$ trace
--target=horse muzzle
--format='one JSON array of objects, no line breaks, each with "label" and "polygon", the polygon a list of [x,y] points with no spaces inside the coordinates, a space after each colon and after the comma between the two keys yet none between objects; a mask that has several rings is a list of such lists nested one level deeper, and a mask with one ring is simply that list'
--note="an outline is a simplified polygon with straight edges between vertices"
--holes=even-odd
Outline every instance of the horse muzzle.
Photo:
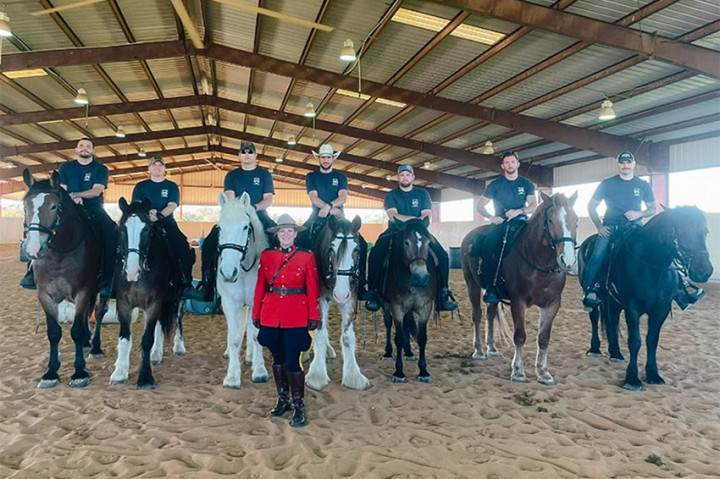
[{"label": "horse muzzle", "polygon": [[412,286],[419,287],[423,287],[427,286],[430,280],[430,275],[425,261],[419,261],[410,265],[410,281]]},{"label": "horse muzzle", "polygon": [[709,256],[695,257],[688,268],[688,275],[692,281],[703,283],[708,281],[714,272],[714,269],[709,259]]},{"label": "horse muzzle", "polygon": [[44,258],[47,253],[48,249],[47,242],[38,240],[33,241],[31,240],[26,240],[22,245],[23,250],[25,254],[28,258],[32,260],[36,260]]}]

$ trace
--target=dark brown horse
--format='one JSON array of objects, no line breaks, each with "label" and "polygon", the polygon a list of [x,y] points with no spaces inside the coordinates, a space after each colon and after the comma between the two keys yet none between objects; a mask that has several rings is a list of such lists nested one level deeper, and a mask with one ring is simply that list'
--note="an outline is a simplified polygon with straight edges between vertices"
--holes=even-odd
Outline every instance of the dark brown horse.
[{"label": "dark brown horse", "polygon": [[[608,255],[608,267],[605,271],[600,295],[601,305],[590,312],[593,331],[589,356],[600,356],[600,344],[597,321],[600,314],[606,331],[611,362],[624,360],[619,347],[618,333],[620,312],[624,309],[628,332],[628,344],[630,356],[623,387],[630,390],[642,390],[642,383],[638,375],[637,357],[641,344],[641,339],[639,326],[641,317],[646,314],[648,318],[648,330],[646,339],[647,359],[645,370],[647,384],[665,384],[658,371],[656,356],[661,328],[670,312],[673,299],[679,287],[678,267],[684,269],[693,281],[706,282],[714,272],[706,245],[708,232],[707,221],[703,213],[695,207],[681,207],[666,210],[652,218],[645,226],[628,230],[618,241],[617,245]],[[579,254],[580,275],[590,255],[596,238],[595,234],[582,243]]]},{"label": "dark brown horse", "polygon": [[[515,351],[512,363],[511,381],[527,382],[522,357],[526,338],[525,325],[525,316],[527,308],[534,305],[540,308],[535,369],[539,383],[549,385],[555,384],[548,367],[547,354],[553,320],[559,310],[567,273],[572,269],[575,263],[575,247],[577,223],[578,219],[573,207],[577,194],[568,199],[560,193],[551,197],[541,192],[542,202],[519,234],[512,247],[501,263],[501,270],[504,281],[504,297],[509,299],[514,325],[514,340]],[[468,233],[461,244],[462,268],[473,311],[475,359],[486,359],[479,333],[482,316],[481,301],[482,291],[478,257],[470,256],[470,249],[480,235],[486,234],[488,226],[481,226]],[[499,304],[487,304],[488,332],[487,340],[491,357],[497,355],[493,335],[493,322],[498,313]]]},{"label": "dark brown horse", "polygon": [[427,218],[423,220],[413,219],[404,222],[395,219],[391,226],[394,230],[391,241],[386,286],[382,295],[384,320],[387,332],[386,357],[392,354],[390,339],[393,322],[395,327],[395,343],[396,351],[395,362],[396,368],[392,378],[392,382],[405,382],[402,351],[410,356],[409,341],[411,336],[416,337],[420,353],[418,364],[419,370],[418,381],[431,383],[432,379],[427,370],[425,351],[427,340],[427,323],[435,301],[436,283],[436,270],[435,263],[430,257],[429,243],[432,239],[427,229],[429,222]]},{"label": "dark brown horse", "polygon": [[[32,260],[39,301],[46,315],[47,334],[50,345],[50,355],[47,370],[38,384],[38,388],[50,388],[59,384],[58,372],[60,365],[58,347],[62,332],[61,323],[72,323],[71,335],[75,345],[74,373],[69,382],[70,387],[84,387],[90,384],[90,377],[85,368],[84,348],[90,344],[89,316],[95,304],[98,290],[102,247],[80,209],[61,186],[59,174],[54,170],[49,180],[36,181],[27,168],[23,173],[24,180],[29,189],[23,200],[25,212],[24,229],[26,236],[23,247],[27,256]],[[99,344],[100,321],[95,328],[92,355],[102,356]],[[68,304],[75,310],[72,314],[62,314]]]}]

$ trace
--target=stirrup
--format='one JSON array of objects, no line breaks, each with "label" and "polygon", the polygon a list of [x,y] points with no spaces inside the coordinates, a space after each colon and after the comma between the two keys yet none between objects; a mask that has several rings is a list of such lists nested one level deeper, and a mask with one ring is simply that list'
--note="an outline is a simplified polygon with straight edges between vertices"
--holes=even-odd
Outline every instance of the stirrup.
[{"label": "stirrup", "polygon": [[490,287],[492,288],[487,288],[485,293],[483,297],[483,301],[487,304],[498,304],[501,302],[501,298],[498,295],[495,289],[495,287]]}]

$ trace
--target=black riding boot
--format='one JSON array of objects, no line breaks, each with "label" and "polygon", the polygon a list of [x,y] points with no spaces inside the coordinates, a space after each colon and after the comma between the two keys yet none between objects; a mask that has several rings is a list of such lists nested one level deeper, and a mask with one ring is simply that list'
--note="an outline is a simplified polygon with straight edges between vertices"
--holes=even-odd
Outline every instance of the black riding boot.
[{"label": "black riding boot", "polygon": [[498,293],[496,285],[491,285],[486,288],[485,293],[483,297],[483,301],[487,304],[497,304],[501,302],[501,299]]},{"label": "black riding boot", "polygon": [[437,311],[453,311],[458,308],[458,304],[454,297],[452,293],[448,288],[444,287],[439,290],[436,306]]},{"label": "black riding boot", "polygon": [[680,285],[674,297],[675,302],[677,303],[681,310],[685,310],[705,296],[705,290],[692,284],[682,277],[680,277]]},{"label": "black riding boot", "polygon": [[34,280],[34,275],[32,267],[32,263],[30,262],[27,269],[26,275],[20,280],[19,284],[22,288],[26,289],[35,290],[37,289],[36,284]]},{"label": "black riding boot", "polygon": [[368,311],[373,312],[378,311],[381,307],[381,300],[377,290],[373,289],[369,289],[366,294],[365,301],[365,307]]},{"label": "black riding boot", "polygon": [[285,366],[281,364],[279,365],[273,364],[272,369],[278,395],[276,405],[268,413],[268,417],[281,417],[287,412],[292,410],[292,406],[290,399],[288,376]]},{"label": "black riding boot", "polygon": [[292,408],[293,414],[289,423],[291,427],[301,427],[307,425],[306,413],[304,401],[305,381],[304,371],[294,373],[288,373],[290,389],[292,396]]}]

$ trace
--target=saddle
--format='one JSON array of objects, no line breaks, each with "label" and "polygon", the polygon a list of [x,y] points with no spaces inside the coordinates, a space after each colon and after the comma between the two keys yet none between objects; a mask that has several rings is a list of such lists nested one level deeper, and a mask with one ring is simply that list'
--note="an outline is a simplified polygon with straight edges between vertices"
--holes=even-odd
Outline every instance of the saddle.
[{"label": "saddle", "polygon": [[[609,266],[615,260],[618,255],[618,251],[620,247],[635,230],[643,226],[641,224],[631,223],[626,223],[618,228],[611,236],[607,252],[598,271],[597,278],[600,278],[596,284],[602,291],[610,291]],[[591,257],[594,251],[595,244],[593,242],[593,246],[588,253]]]},{"label": "saddle", "polygon": [[[483,235],[479,235],[472,244],[470,250],[470,256],[479,257],[478,274],[482,288],[486,288],[494,275],[494,268],[498,268],[498,274],[496,286],[503,295],[504,282],[504,278],[502,274],[502,269],[499,264],[511,251],[515,242],[524,229],[527,223],[526,221],[511,221],[502,225],[496,225]],[[507,228],[507,235],[505,247],[502,253],[502,258],[497,258],[500,254],[503,239],[505,232]],[[487,268],[492,266],[493,272],[487,271]]]}]

